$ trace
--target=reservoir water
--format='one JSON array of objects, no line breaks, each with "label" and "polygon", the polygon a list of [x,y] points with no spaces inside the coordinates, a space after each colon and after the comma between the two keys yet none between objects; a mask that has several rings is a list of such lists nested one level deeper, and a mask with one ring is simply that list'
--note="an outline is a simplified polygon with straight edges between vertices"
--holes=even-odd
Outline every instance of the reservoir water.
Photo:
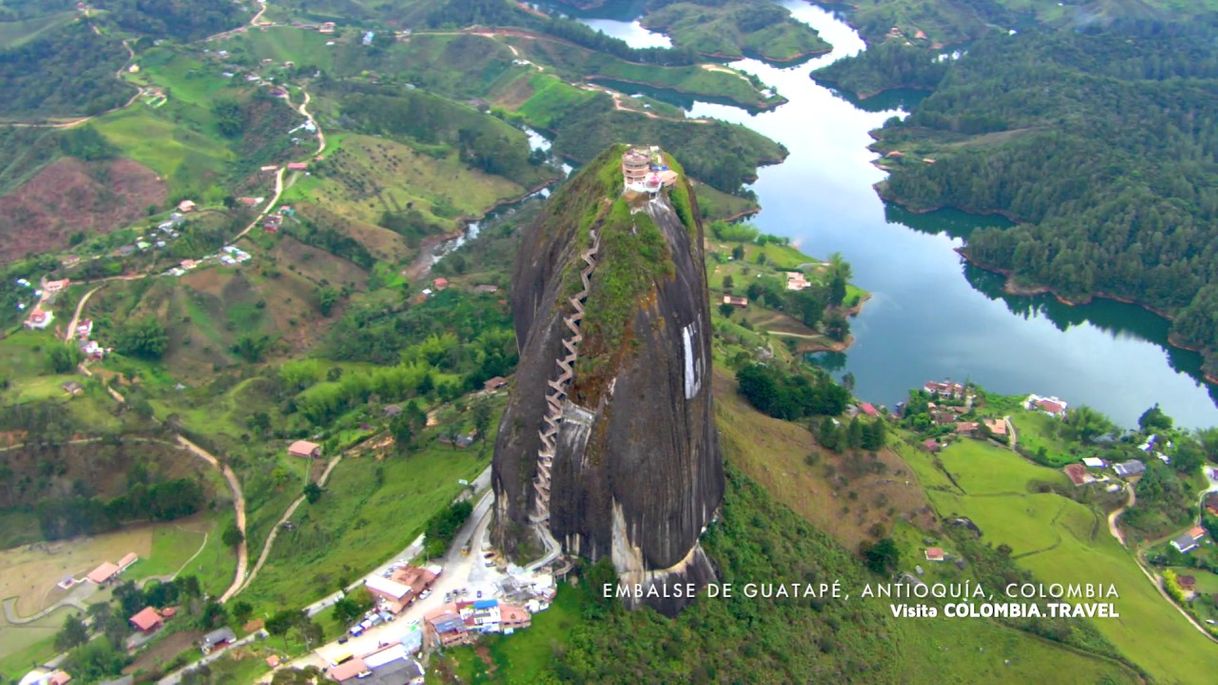
[{"label": "reservoir water", "polygon": [[[875,167],[869,131],[902,114],[899,95],[861,107],[814,82],[808,74],[816,68],[866,48],[858,33],[833,14],[799,0],[785,0],[784,5],[834,46],[832,52],[798,66],[778,66],[748,59],[731,64],[773,86],[791,102],[774,110],[755,114],[736,107],[674,99],[693,116],[709,116],[743,124],[785,145],[791,154],[783,163],[761,169],[753,186],[763,209],[752,221],[765,232],[789,237],[806,252],[820,258],[839,251],[853,267],[853,281],[874,295],[852,324],[855,343],[846,353],[817,359],[836,374],[853,373],[858,397],[891,406],[929,379],[973,380],[996,392],[1056,395],[1072,404],[1092,405],[1125,426],[1132,426],[1141,412],[1157,402],[1182,425],[1197,427],[1218,424],[1217,390],[1201,380],[1199,355],[1167,346],[1168,322],[1135,306],[1101,300],[1082,307],[1065,307],[1049,296],[1015,297],[1002,293],[1002,278],[967,265],[954,251],[973,228],[999,222],[950,210],[918,216],[883,202],[871,187],[886,174]],[[639,48],[654,45],[654,35],[638,26],[636,16],[576,17]]]}]

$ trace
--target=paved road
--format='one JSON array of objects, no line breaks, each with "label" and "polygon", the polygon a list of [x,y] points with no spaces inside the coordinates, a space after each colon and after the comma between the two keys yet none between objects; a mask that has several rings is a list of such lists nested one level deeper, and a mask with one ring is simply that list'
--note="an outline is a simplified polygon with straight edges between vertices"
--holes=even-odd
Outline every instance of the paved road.
[{"label": "paved road", "polygon": [[239,590],[246,576],[248,565],[248,550],[245,538],[246,530],[246,519],[245,502],[240,483],[235,474],[227,464],[221,464],[216,457],[183,436],[178,435],[176,439],[180,445],[209,463],[220,471],[228,482],[234,501],[234,508],[236,515],[236,524],[242,535],[242,540],[238,546],[238,563],[233,582],[217,601],[224,603]]}]

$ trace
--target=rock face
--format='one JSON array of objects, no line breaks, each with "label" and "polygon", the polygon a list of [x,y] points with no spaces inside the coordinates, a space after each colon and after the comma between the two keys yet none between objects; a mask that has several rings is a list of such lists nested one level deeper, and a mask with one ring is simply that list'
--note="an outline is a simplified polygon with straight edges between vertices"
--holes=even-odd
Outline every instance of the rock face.
[{"label": "rock face", "polygon": [[[516,386],[502,419],[494,455],[493,483],[496,494],[496,543],[524,562],[542,555],[537,527],[547,527],[566,553],[612,560],[622,584],[651,586],[682,582],[706,583],[714,574],[697,541],[721,503],[724,477],[711,406],[709,314],[701,228],[695,199],[682,174],[670,190],[624,196],[619,162],[624,146],[606,151],[552,198],[544,215],[525,234],[514,276],[512,298],[520,355]],[[677,612],[685,600],[647,600],[665,613]],[[544,433],[551,424],[554,428],[550,461]],[[540,484],[548,463],[548,495]],[[679,170],[671,158],[656,158]]]}]

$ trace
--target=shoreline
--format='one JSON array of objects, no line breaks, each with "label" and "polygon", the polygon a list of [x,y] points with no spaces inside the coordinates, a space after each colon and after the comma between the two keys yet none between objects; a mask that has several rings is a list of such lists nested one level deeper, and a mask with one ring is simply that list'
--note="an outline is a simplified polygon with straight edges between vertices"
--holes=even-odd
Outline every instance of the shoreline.
[{"label": "shoreline", "polygon": [[884,94],[895,91],[904,90],[930,94],[934,92],[934,89],[910,85],[895,85],[881,88],[877,90],[864,92],[851,89],[844,86],[838,80],[816,76],[815,69],[810,76],[813,81],[822,86],[838,92],[861,103]]},{"label": "shoreline", "polygon": [[[1174,322],[1175,318],[1155,307],[1127,297],[1103,291],[1096,291],[1076,300],[1072,300],[1062,295],[1051,287],[1043,284],[1022,285],[1015,282],[1015,275],[1012,270],[998,267],[984,263],[970,256],[965,247],[958,247],[953,250],[968,263],[981,269],[1004,276],[1003,292],[1010,295],[1027,297],[1043,295],[1050,295],[1059,303],[1069,307],[1084,306],[1091,303],[1096,299],[1103,299],[1138,307],[1169,322]],[[1169,346],[1201,355],[1203,359],[1201,371],[1204,381],[1210,384],[1218,385],[1218,372],[1206,369],[1207,354],[1205,348],[1188,344],[1183,341],[1173,332],[1169,332],[1166,342]]]},{"label": "shoreline", "polygon": [[790,102],[787,98],[778,93],[775,99],[762,101],[758,104],[746,104],[736,98],[720,95],[710,95],[703,93],[696,93],[670,85],[663,85],[610,75],[596,73],[585,75],[581,77],[584,82],[606,87],[597,81],[608,81],[649,88],[659,91],[666,90],[698,100],[710,102],[718,101],[727,106],[734,106],[751,113],[758,113],[772,110]]}]

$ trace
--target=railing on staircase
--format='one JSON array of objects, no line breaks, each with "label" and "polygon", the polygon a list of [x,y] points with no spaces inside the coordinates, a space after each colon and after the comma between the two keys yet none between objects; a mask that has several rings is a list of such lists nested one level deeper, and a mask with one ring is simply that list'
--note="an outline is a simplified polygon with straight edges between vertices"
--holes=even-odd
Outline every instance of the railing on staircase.
[{"label": "railing on staircase", "polygon": [[593,230],[591,247],[580,254],[585,266],[580,272],[581,290],[568,300],[574,312],[564,318],[564,323],[571,333],[561,341],[565,352],[556,361],[559,373],[547,382],[546,400],[547,408],[539,434],[541,443],[537,456],[537,473],[534,480],[536,495],[534,499],[534,510],[530,517],[546,549],[546,554],[527,568],[535,569],[545,565],[559,556],[562,550],[549,531],[551,483],[551,472],[563,410],[562,406],[574,375],[574,368],[579,356],[579,346],[582,341],[581,324],[584,314],[584,305],[589,293],[591,275],[596,268],[600,241],[599,235]]}]

